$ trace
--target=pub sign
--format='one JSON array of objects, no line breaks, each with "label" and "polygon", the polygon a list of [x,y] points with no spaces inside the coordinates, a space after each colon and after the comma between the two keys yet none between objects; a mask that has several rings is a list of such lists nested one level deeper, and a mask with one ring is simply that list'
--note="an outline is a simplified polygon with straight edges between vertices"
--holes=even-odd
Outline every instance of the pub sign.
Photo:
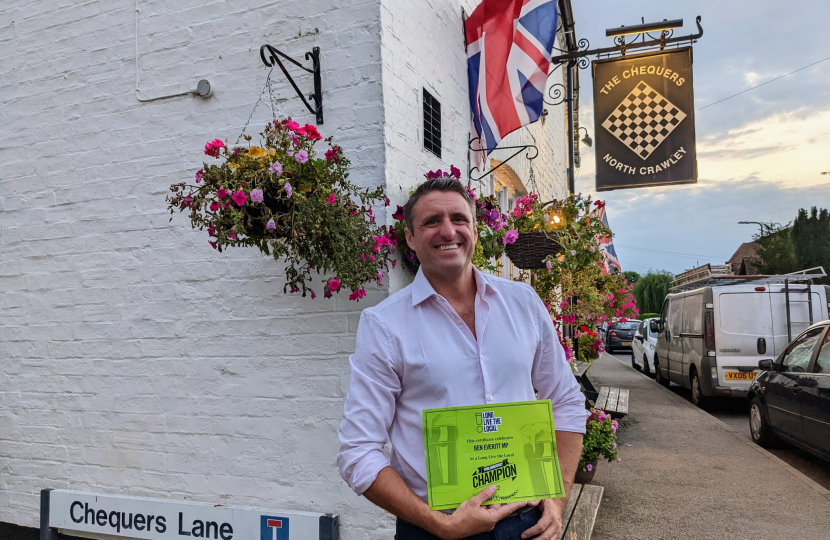
[{"label": "pub sign", "polygon": [[675,184],[695,183],[697,178],[695,143],[692,72],[692,49],[688,47],[667,51],[594,61],[593,65],[596,149],[596,191]]}]

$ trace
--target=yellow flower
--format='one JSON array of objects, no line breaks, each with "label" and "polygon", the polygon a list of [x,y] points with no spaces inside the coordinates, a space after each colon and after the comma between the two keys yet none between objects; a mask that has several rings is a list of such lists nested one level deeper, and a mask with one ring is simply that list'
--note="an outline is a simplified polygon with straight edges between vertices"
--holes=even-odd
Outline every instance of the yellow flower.
[{"label": "yellow flower", "polygon": [[561,254],[559,255],[557,255],[557,260],[561,263],[565,261],[565,256]]},{"label": "yellow flower", "polygon": [[251,146],[247,154],[249,157],[256,158],[260,158],[266,156],[266,152],[263,148],[256,146]]},{"label": "yellow flower", "polygon": [[239,166],[237,163],[233,162],[229,162],[228,165],[231,170],[235,171]]},{"label": "yellow flower", "polygon": [[275,149],[271,148],[270,148],[266,150],[266,152],[269,156],[274,157],[276,153]]}]

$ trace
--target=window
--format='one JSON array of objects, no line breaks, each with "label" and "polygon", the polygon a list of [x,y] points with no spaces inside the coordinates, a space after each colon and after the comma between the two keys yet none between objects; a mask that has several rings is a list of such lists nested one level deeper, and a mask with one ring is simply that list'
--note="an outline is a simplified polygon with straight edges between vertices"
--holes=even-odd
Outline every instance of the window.
[{"label": "window", "polygon": [[823,374],[830,374],[830,332],[828,332],[824,339],[816,361],[815,372]]},{"label": "window", "polygon": [[824,328],[820,327],[809,331],[799,338],[794,341],[789,347],[783,358],[782,365],[785,369],[781,371],[796,372],[806,372],[808,366],[815,346]]},{"label": "window", "polygon": [[640,336],[645,336],[647,331],[646,329],[646,325],[645,323],[641,323],[638,328],[635,334],[635,335]]},{"label": "window", "polygon": [[667,322],[671,338],[678,337],[682,331],[681,329],[682,315],[682,310],[684,299],[681,297],[672,299],[669,301],[668,316],[668,320]]},{"label": "window", "polygon": [[702,321],[703,316],[702,314],[703,310],[702,293],[685,297],[683,307],[683,318],[682,331],[686,333],[695,334],[703,334]]},{"label": "window", "polygon": [[423,113],[424,135],[424,148],[433,153],[440,158],[441,156],[441,109],[440,102],[425,89],[423,89]]},{"label": "window", "polygon": [[666,300],[663,305],[660,318],[658,327],[660,332],[662,332],[666,326],[667,317],[668,313],[668,300]]}]

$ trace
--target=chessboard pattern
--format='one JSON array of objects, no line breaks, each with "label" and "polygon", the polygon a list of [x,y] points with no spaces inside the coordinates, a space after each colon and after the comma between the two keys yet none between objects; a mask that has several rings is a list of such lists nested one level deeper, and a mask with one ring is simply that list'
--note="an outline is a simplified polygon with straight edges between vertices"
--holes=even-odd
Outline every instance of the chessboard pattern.
[{"label": "chessboard pattern", "polygon": [[626,97],[607,118],[601,125],[627,147],[644,160],[648,158],[675,128],[686,118],[686,114],[642,80]]}]

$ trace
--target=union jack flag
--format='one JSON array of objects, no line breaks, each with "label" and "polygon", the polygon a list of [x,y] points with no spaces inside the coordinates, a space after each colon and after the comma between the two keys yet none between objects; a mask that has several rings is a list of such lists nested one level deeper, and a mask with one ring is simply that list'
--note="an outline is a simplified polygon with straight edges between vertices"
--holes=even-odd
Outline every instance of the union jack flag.
[{"label": "union jack flag", "polygon": [[[473,134],[481,138],[480,147],[494,149],[507,134],[539,119],[543,108],[543,96],[556,34],[557,16],[556,0],[484,0],[465,22],[468,62],[468,74]],[[478,152],[478,158],[483,159],[483,152]]]},{"label": "union jack flag", "polygon": [[[613,243],[611,235],[601,238],[599,241],[600,248],[604,255],[604,273],[622,273],[621,265],[618,259]],[[603,204],[595,209],[592,213],[599,219],[600,219],[607,229],[611,230],[608,221],[605,205]]]}]

